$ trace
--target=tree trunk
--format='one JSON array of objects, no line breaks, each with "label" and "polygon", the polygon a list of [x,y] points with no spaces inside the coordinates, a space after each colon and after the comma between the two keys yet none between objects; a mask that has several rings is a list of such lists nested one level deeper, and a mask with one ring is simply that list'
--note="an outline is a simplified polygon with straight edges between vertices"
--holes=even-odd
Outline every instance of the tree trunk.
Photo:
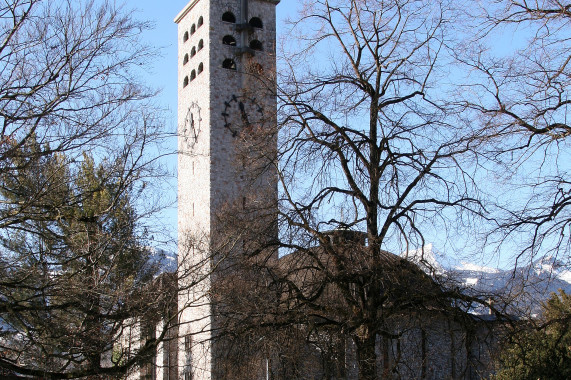
[{"label": "tree trunk", "polygon": [[377,374],[377,363],[375,349],[376,340],[374,334],[365,334],[367,335],[355,338],[356,344],[356,353],[358,369],[358,380],[374,380],[378,379]]}]

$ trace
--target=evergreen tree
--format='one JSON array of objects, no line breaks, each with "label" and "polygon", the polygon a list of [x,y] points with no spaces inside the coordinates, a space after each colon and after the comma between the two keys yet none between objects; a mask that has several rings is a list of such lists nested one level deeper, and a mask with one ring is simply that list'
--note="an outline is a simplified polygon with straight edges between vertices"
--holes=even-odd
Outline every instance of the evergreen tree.
[{"label": "evergreen tree", "polygon": [[167,293],[154,279],[154,268],[150,263],[147,236],[143,220],[161,207],[151,197],[149,175],[157,184],[156,156],[148,153],[161,143],[164,129],[159,121],[161,113],[153,103],[154,91],[140,78],[154,54],[141,35],[151,25],[135,20],[127,10],[107,1],[83,0],[79,1],[9,0],[0,4],[0,119],[0,300],[0,375],[55,379],[121,375],[147,359],[164,334],[144,338],[140,348],[112,360],[112,353],[124,331],[139,325],[141,315],[151,318],[166,314],[159,312]]},{"label": "evergreen tree", "polygon": [[516,332],[510,335],[500,356],[500,369],[496,377],[497,380],[555,380],[571,378],[571,296],[560,290],[558,294],[553,293],[550,299],[543,305],[544,311],[538,323]]},{"label": "evergreen tree", "polygon": [[47,155],[33,153],[42,149],[37,142],[24,145],[21,155],[15,155],[11,163],[20,169],[11,176],[2,178],[0,193],[5,201],[21,207],[19,214],[23,219],[0,237],[2,252],[0,257],[3,279],[0,289],[3,304],[1,317],[6,334],[2,343],[7,354],[6,360],[24,362],[28,368],[59,373],[68,370],[97,373],[102,371],[103,354],[111,352],[123,329],[131,327],[135,320],[156,301],[158,295],[150,293],[148,285],[157,271],[150,263],[150,251],[144,247],[137,231],[137,216],[130,200],[131,186],[123,182],[122,163],[103,160],[98,164],[89,154],[85,154],[80,162],[72,162],[62,153]]}]

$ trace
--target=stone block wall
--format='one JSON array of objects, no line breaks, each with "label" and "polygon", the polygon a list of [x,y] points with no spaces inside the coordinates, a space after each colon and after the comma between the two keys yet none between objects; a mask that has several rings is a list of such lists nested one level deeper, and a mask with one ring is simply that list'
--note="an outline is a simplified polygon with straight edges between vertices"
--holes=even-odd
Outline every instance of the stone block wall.
[{"label": "stone block wall", "polygon": [[[249,185],[247,171],[251,166],[244,157],[246,125],[258,123],[256,110],[263,109],[265,115],[274,115],[276,100],[274,94],[275,86],[256,78],[262,73],[275,81],[275,1],[249,0],[247,16],[243,11],[243,2],[239,0],[191,0],[177,17],[179,49],[178,60],[178,183],[179,295],[180,322],[178,362],[182,379],[214,379],[212,359],[219,349],[212,344],[212,331],[219,327],[213,315],[211,289],[216,277],[212,270],[219,267],[220,252],[231,238],[218,220],[227,213],[231,213],[248,199],[277,198],[276,175],[261,173],[254,187]],[[266,140],[268,150],[275,151],[276,139]],[[253,17],[261,20],[262,24],[248,25]]]}]

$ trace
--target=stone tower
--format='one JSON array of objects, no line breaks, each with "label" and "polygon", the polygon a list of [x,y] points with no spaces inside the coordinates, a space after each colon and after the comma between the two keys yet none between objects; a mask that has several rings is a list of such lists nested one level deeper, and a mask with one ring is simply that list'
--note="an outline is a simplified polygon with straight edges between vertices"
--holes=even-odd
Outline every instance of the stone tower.
[{"label": "stone tower", "polygon": [[249,204],[265,205],[265,214],[275,219],[275,210],[266,211],[268,207],[276,209],[277,189],[275,171],[271,168],[276,162],[275,108],[275,72],[276,6],[280,0],[191,0],[175,18],[178,28],[178,177],[179,301],[179,346],[178,357],[180,378],[197,380],[224,378],[224,374],[214,369],[223,346],[213,339],[221,327],[212,300],[212,289],[222,275],[217,272],[221,268],[229,269],[230,256],[246,246],[245,237],[228,231],[229,220]]}]

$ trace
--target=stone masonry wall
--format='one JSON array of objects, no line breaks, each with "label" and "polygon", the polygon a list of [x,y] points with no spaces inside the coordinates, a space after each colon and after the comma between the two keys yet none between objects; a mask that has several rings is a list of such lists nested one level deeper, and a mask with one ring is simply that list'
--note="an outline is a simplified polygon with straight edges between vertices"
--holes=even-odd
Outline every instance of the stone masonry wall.
[{"label": "stone masonry wall", "polygon": [[[246,184],[244,172],[246,166],[238,156],[241,142],[240,135],[244,119],[239,104],[245,102],[248,112],[259,104],[270,114],[275,112],[275,98],[262,90],[251,74],[251,67],[262,68],[267,73],[275,73],[275,1],[249,0],[249,16],[241,15],[241,0],[191,0],[177,17],[179,47],[178,68],[178,190],[179,290],[180,329],[179,340],[179,371],[181,378],[189,379],[191,370],[193,379],[214,379],[212,358],[218,356],[211,341],[214,322],[210,300],[210,291],[215,277],[209,274],[216,263],[217,244],[224,240],[223,231],[217,227],[216,216],[222,214],[226,208],[252,196],[253,192]],[[277,197],[276,176],[270,175],[258,183],[255,192]],[[252,17],[259,17],[263,22],[263,28],[248,28],[243,34],[238,26]],[[253,40],[261,41],[264,50],[252,52],[243,48]],[[257,94],[256,105],[247,104],[245,92]],[[231,12],[236,18],[236,23],[223,21],[222,17],[225,12]],[[224,36],[234,36],[237,46],[223,44]],[[223,62],[228,59],[233,60],[235,67],[223,68]],[[275,145],[275,140],[269,140],[268,145]],[[195,285],[202,276],[206,278]]]}]

